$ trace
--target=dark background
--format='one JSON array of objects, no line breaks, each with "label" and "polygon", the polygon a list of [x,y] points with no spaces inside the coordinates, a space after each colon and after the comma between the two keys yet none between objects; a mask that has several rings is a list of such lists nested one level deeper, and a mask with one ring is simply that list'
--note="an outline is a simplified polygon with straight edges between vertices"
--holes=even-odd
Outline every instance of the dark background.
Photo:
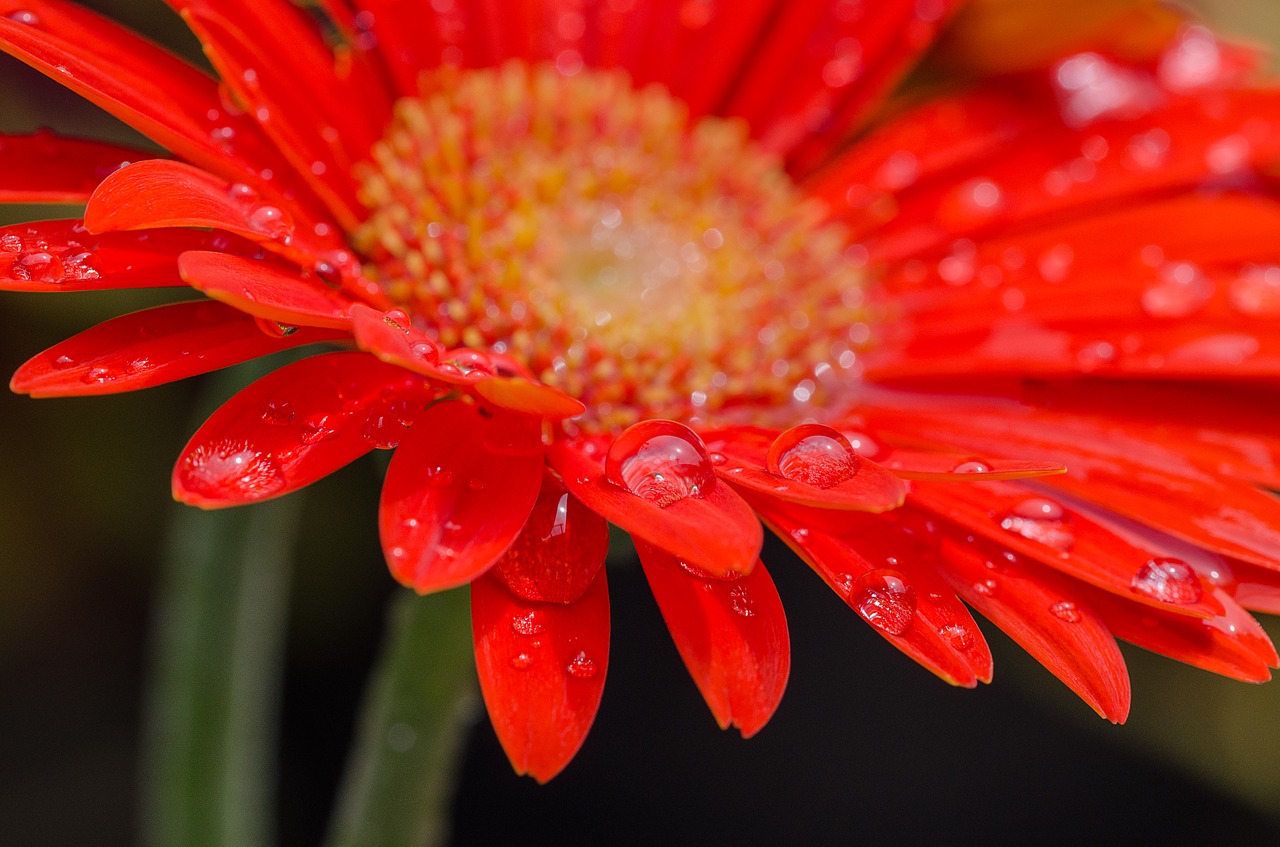
[{"label": "dark background", "polygon": [[[751,742],[718,730],[680,664],[637,567],[624,559],[611,565],[614,630],[609,684],[597,724],[576,761],[547,787],[513,776],[486,722],[472,729],[455,805],[455,843],[738,843],[918,843],[927,839],[1015,843],[1143,842],[1273,844],[1280,838],[1280,687],[1238,684],[1127,649],[1134,682],[1134,715],[1123,729],[1106,724],[1007,641],[987,628],[997,659],[997,682],[976,691],[953,690],[891,649],[784,550],[775,544],[765,552],[789,613],[794,661],[790,689],[774,721]],[[135,841],[139,728],[148,626],[163,530],[177,508],[168,499],[169,465],[194,427],[190,413],[202,385],[195,381],[120,397],[42,402],[0,393],[0,842],[11,846],[120,845]],[[373,534],[379,471],[364,461],[317,485],[305,496],[305,536],[293,584],[281,751],[280,826],[283,844],[312,844],[320,838],[349,738],[361,686],[377,651],[386,600],[393,590]],[[0,295],[0,371],[10,372],[38,350],[103,318],[156,302],[155,294]],[[20,133],[45,124],[101,137],[133,138],[125,129],[8,59],[0,62],[0,125]],[[158,3],[95,3],[189,54],[196,49],[172,13]],[[1258,15],[1269,3],[1221,3],[1236,15]],[[71,214],[47,209],[15,212],[7,220]]]}]

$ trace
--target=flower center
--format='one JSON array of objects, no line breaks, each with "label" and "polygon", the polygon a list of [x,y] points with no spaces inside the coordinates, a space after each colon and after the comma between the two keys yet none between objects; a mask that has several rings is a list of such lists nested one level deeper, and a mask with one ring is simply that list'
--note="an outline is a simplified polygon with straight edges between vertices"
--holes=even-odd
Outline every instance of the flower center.
[{"label": "flower center", "polygon": [[364,270],[417,324],[445,345],[495,349],[524,362],[537,377],[587,403],[586,427],[610,430],[643,419],[770,421],[774,409],[816,417],[852,379],[858,343],[864,337],[861,274],[844,255],[844,234],[825,222],[824,209],[798,191],[777,160],[752,146],[742,122],[709,118],[690,124],[685,106],[658,86],[636,91],[623,73],[591,70],[564,77],[553,68],[512,63],[494,70],[441,69],[423,79],[423,95],[398,102],[391,127],[359,174],[369,217],[352,239],[366,259]]}]

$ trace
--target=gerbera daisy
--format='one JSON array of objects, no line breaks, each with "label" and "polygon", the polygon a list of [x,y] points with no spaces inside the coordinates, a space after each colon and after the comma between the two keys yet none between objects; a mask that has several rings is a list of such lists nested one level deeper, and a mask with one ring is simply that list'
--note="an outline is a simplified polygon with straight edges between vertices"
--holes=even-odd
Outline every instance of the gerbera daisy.
[{"label": "gerbera daisy", "polygon": [[374,449],[391,449],[378,524],[392,574],[419,593],[470,585],[476,662],[489,716],[516,770],[546,781],[570,762],[595,717],[609,664],[608,523],[628,531],[679,651],[718,723],[751,736],[769,721],[787,682],[790,650],[782,604],[759,555],[765,523],[879,634],[947,682],[966,687],[991,678],[992,658],[969,606],[1005,631],[1105,718],[1123,721],[1131,698],[1117,637],[1224,675],[1261,682],[1278,656],[1247,610],[1280,610],[1280,511],[1274,498],[1280,449],[1261,390],[1280,372],[1280,272],[1274,176],[1280,145],[1280,96],[1255,82],[1254,57],[1149,4],[1092,3],[1088,26],[979,70],[961,62],[1047,14],[1032,3],[976,14],[910,87],[899,85],[964,4],[940,0],[902,2],[325,0],[306,10],[284,0],[171,0],[205,48],[214,77],[70,2],[0,2],[0,46],[148,135],[171,156],[47,134],[3,138],[0,195],[5,201],[86,203],[83,218],[16,225],[0,230],[0,286],[22,292],[189,286],[207,297],[121,316],[54,346],[19,368],[11,387],[34,396],[100,395],[144,388],[309,344],[318,349],[243,389],[196,431],[172,473],[175,498],[210,509],[287,495]]}]

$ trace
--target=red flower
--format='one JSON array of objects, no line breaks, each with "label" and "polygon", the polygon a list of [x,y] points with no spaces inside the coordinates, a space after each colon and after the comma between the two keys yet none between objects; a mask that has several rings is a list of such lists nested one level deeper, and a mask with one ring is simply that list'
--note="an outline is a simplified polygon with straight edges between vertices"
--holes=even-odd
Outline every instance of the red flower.
[{"label": "red flower", "polygon": [[[1275,200],[1280,94],[1252,83],[1251,58],[1195,26],[1120,27],[1047,58],[1023,42],[988,62],[1002,77],[954,73],[932,97],[919,85],[886,100],[960,5],[952,2],[436,2],[327,0],[313,16],[282,0],[171,0],[203,44],[219,80],[73,4],[3,3],[2,46],[147,134],[174,157],[46,134],[2,139],[0,198],[87,203],[83,220],[29,223],[0,231],[0,286],[19,291],[61,291],[190,285],[210,298],[121,316],[51,348],[19,368],[11,387],[39,397],[138,390],[308,343],[337,345],[248,385],[197,431],[173,471],[175,497],[208,508],[288,494],[371,450],[396,448],[382,492],[380,534],[393,575],[422,593],[471,584],[476,656],[489,715],[516,769],[546,781],[577,752],[598,707],[608,665],[607,521],[628,531],[680,652],[718,722],[751,736],[769,720],[789,675],[788,635],[781,602],[758,556],[764,521],[880,634],[946,681],[967,687],[991,678],[991,656],[966,603],[1008,633],[1108,720],[1125,719],[1130,688],[1115,636],[1224,675],[1260,682],[1278,662],[1268,638],[1244,609],[1280,610],[1279,445],[1264,393],[1280,373],[1280,209]],[[982,12],[946,53],[954,61],[984,37]]]}]

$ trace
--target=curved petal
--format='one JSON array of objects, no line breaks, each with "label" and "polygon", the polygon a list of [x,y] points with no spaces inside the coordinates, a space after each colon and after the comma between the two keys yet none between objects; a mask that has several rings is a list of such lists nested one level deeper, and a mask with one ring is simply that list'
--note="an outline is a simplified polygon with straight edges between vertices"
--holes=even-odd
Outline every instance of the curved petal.
[{"label": "curved petal", "polygon": [[716,485],[702,497],[686,497],[663,508],[607,480],[602,464],[586,451],[592,443],[556,441],[549,449],[548,459],[573,494],[594,511],[638,538],[671,553],[687,563],[718,576],[749,573],[756,563],[763,540],[763,530],[750,507],[726,485]]},{"label": "curved petal", "polygon": [[80,220],[55,220],[18,224],[0,228],[0,290],[33,291],[73,291],[180,286],[184,284],[178,272],[177,261],[179,254],[189,250],[209,250],[244,255],[260,252],[258,245],[227,233],[176,229],[91,235]]},{"label": "curved petal", "polygon": [[304,329],[285,335],[263,333],[253,318],[220,303],[195,301],[161,306],[112,319],[87,330],[37,355],[18,369],[10,383],[11,390],[37,397],[98,395],[125,392],[167,383],[302,345],[340,337],[329,331]]},{"label": "curved petal", "polygon": [[1060,474],[1068,469],[1060,463],[996,458],[965,453],[940,453],[904,450],[893,448],[876,460],[901,479],[944,481],[979,481],[1006,480]]},{"label": "curved petal", "polygon": [[534,507],[542,483],[543,453],[538,419],[515,415],[491,415],[462,400],[439,402],[424,413],[393,455],[382,490],[379,519],[382,546],[394,577],[423,594],[468,583],[489,569],[516,539]]},{"label": "curved petal", "polygon": [[338,352],[311,357],[278,369],[241,390],[211,416],[190,439],[173,471],[173,497],[182,502],[204,508],[219,508],[279,496],[307,486],[377,447],[394,447],[433,398],[422,380],[360,352]]},{"label": "curved petal", "polygon": [[187,251],[178,258],[178,268],[184,280],[212,298],[253,316],[290,326],[299,325],[349,330],[351,321],[347,313],[353,302],[344,295],[327,287],[314,276],[305,276],[289,265],[259,261],[210,251]]},{"label": "curved petal", "polygon": [[993,622],[1101,715],[1114,723],[1122,723],[1128,715],[1131,699],[1129,679],[1123,658],[1107,626],[1066,578],[1028,564],[1007,563],[999,553],[983,545],[943,537],[941,544],[942,574],[964,600]]},{"label": "curved petal", "polygon": [[597,714],[607,673],[609,652],[609,603],[605,569],[600,567],[587,591],[571,604],[542,603],[516,598],[495,571],[482,575],[471,584],[472,621],[477,669],[484,701],[497,736],[518,775],[529,774],[543,784],[560,772],[578,752]]},{"label": "curved petal", "polygon": [[636,546],[645,575],[683,661],[722,730],[736,725],[745,739],[762,729],[779,705],[790,671],[789,636],[783,606],[764,564],[757,564],[748,575],[733,579],[717,579],[684,566],[679,558],[637,539]]},{"label": "curved petal", "polygon": [[46,131],[28,135],[0,135],[0,203],[85,203],[100,180],[122,166],[140,159],[154,157],[153,153],[134,148],[94,141],[62,137]]}]

